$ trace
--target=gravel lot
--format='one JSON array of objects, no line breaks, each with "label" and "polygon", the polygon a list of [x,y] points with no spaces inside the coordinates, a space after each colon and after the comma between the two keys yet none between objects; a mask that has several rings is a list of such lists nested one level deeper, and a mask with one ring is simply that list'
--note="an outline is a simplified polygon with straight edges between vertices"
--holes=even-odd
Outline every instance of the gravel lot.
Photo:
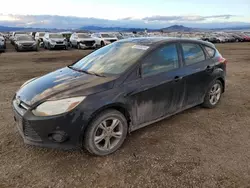
[{"label": "gravel lot", "polygon": [[210,110],[197,107],[132,133],[118,152],[106,157],[94,157],[89,155],[84,151],[61,151],[28,146],[24,144],[16,129],[11,108],[11,100],[15,92],[23,82],[33,77],[39,76],[69,64],[90,52],[74,50],[66,51],[46,51],[17,53],[10,49],[4,54],[0,54],[0,178],[0,187],[77,187],[178,187],[250,187],[250,43],[240,43],[236,44],[221,44],[217,46],[220,51],[228,60],[228,72],[226,92],[220,104],[216,109]]}]

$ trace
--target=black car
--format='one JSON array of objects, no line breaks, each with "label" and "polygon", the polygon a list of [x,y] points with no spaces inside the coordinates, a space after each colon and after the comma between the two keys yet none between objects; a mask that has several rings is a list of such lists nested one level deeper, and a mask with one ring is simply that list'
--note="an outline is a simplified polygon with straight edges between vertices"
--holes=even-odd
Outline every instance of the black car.
[{"label": "black car", "polygon": [[213,44],[207,42],[195,40],[170,38],[134,38],[115,42],[100,49],[77,61],[71,65],[60,69],[38,78],[26,82],[15,95],[13,99],[13,105],[14,115],[19,131],[23,138],[25,143],[39,146],[69,149],[80,147],[84,147],[91,153],[97,155],[107,155],[117,150],[122,144],[128,133],[200,104],[208,108],[214,108],[218,103],[225,89],[226,61],[217,50]]}]

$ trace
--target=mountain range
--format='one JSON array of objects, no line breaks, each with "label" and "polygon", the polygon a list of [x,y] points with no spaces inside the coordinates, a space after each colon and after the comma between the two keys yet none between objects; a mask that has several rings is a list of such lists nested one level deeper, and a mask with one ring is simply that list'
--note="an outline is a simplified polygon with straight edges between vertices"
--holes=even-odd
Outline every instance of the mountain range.
[{"label": "mountain range", "polygon": [[[248,26],[237,27],[227,28],[222,28],[212,29],[214,28],[208,29],[193,28],[182,26],[184,25],[174,25],[169,27],[158,29],[147,29],[147,31],[155,31],[174,32],[188,32],[195,31],[214,30],[245,30],[250,29],[250,25]],[[133,28],[113,27],[108,27],[90,26],[83,26],[76,30],[82,30],[99,32],[101,31],[105,32],[106,31],[110,31],[114,32],[116,31],[120,32],[122,31],[129,32],[138,31],[136,32],[145,31],[146,28]],[[20,31],[52,31],[56,32],[61,31],[66,31],[66,30],[62,29],[58,29],[54,28],[55,29],[42,28],[22,27],[14,27],[0,26],[0,30],[1,32]],[[70,30],[70,31],[74,31],[75,30]],[[68,29],[67,30],[68,32],[69,30]]]}]

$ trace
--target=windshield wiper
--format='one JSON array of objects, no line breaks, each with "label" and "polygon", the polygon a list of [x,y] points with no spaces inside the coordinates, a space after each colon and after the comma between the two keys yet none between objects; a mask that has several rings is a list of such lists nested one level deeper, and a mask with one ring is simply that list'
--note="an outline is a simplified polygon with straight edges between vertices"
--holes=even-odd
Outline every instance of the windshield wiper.
[{"label": "windshield wiper", "polygon": [[70,68],[76,71],[81,72],[92,75],[95,75],[101,77],[106,77],[104,75],[90,71],[79,69],[72,66],[67,66]]}]

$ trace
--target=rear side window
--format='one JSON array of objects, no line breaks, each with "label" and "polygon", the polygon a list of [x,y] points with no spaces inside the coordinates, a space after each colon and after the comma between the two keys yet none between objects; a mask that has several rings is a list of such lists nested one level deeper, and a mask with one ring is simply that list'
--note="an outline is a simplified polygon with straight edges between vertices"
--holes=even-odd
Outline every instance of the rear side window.
[{"label": "rear side window", "polygon": [[212,48],[207,46],[203,46],[205,47],[205,49],[209,55],[210,59],[211,58],[215,55],[215,50]]},{"label": "rear side window", "polygon": [[205,55],[201,47],[199,46],[201,45],[189,43],[183,43],[182,46],[183,51],[184,59],[186,65],[191,65],[205,60]]},{"label": "rear side window", "polygon": [[145,61],[142,65],[142,74],[148,76],[157,74],[163,72],[167,72],[178,68],[179,66],[178,56],[177,49],[175,44],[170,44],[159,48],[153,52],[152,53]]}]

